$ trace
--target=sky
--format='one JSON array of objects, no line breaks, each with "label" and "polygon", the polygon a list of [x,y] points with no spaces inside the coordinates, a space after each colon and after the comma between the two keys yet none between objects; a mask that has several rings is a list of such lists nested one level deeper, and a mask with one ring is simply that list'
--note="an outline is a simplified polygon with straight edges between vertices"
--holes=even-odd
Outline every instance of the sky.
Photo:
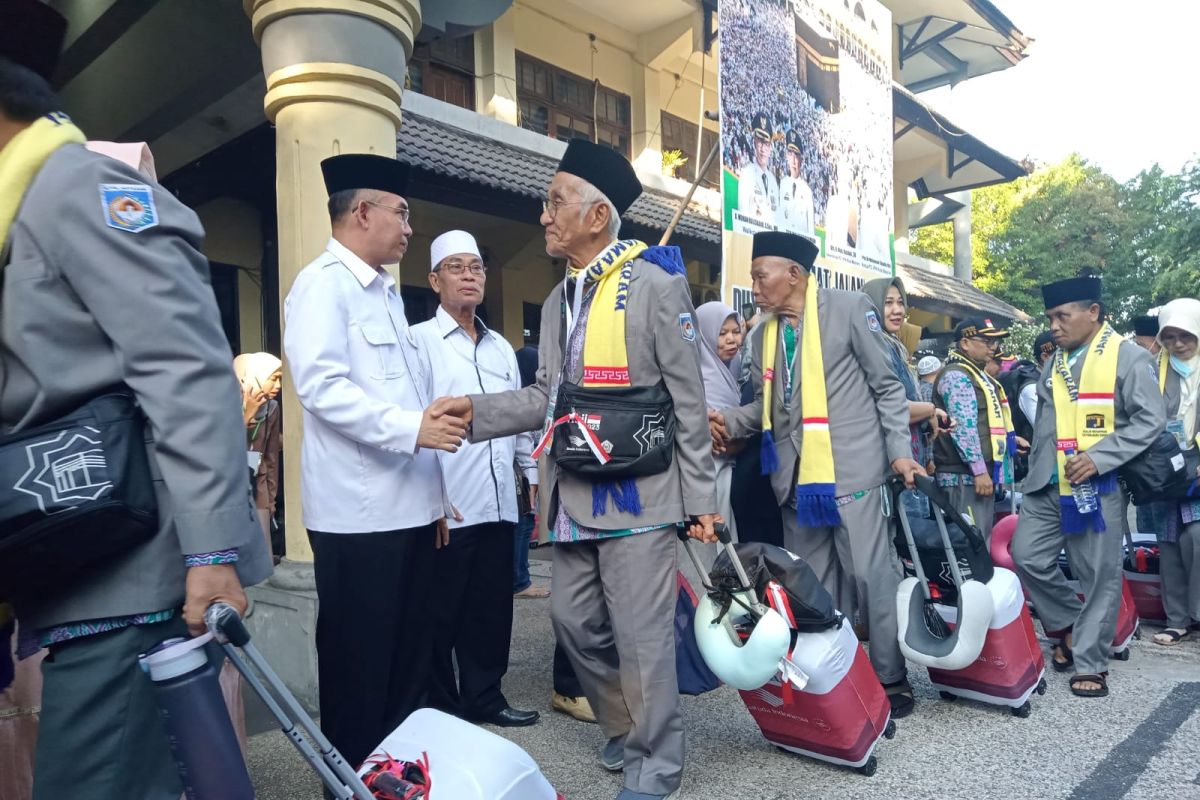
[{"label": "sky", "polygon": [[921,98],[968,132],[1008,156],[1054,163],[1076,150],[1122,183],[1156,162],[1172,173],[1200,154],[1200,36],[1200,0],[1140,0],[1136,3],[1107,0],[992,0],[1020,31],[1034,39],[1027,58],[1013,68],[921,94]]}]

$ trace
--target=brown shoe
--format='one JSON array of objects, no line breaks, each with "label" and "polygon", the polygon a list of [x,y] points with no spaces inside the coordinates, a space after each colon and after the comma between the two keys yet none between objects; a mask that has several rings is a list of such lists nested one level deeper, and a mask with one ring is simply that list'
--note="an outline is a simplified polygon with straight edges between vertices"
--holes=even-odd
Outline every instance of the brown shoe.
[{"label": "brown shoe", "polygon": [[552,708],[556,711],[566,714],[581,722],[590,723],[596,723],[596,717],[586,697],[568,697],[555,691],[552,695]]}]

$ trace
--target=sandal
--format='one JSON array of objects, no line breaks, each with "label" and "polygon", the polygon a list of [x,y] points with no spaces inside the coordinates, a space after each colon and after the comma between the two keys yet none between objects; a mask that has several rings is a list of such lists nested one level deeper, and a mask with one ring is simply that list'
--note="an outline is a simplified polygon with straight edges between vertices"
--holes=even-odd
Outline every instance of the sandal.
[{"label": "sandal", "polygon": [[1153,643],[1164,646],[1173,646],[1178,644],[1189,636],[1189,631],[1184,629],[1174,628],[1166,628],[1153,636]]},{"label": "sandal", "polygon": [[891,707],[891,715],[893,719],[899,719],[910,715],[915,707],[915,699],[913,690],[906,678],[896,683],[883,685]]},{"label": "sandal", "polygon": [[514,593],[514,599],[540,599],[549,597],[551,593],[549,589],[531,585],[519,592]]},{"label": "sandal", "polygon": [[[1073,694],[1080,697],[1106,697],[1109,693],[1107,685],[1107,673],[1091,674],[1080,673],[1073,675],[1070,679],[1070,689]],[[1083,689],[1078,685],[1083,683],[1096,683],[1100,685],[1100,689]]]},{"label": "sandal", "polygon": [[1071,669],[1074,665],[1074,659],[1072,649],[1067,644],[1065,639],[1058,644],[1054,648],[1051,661],[1053,669],[1058,672],[1065,672]]}]

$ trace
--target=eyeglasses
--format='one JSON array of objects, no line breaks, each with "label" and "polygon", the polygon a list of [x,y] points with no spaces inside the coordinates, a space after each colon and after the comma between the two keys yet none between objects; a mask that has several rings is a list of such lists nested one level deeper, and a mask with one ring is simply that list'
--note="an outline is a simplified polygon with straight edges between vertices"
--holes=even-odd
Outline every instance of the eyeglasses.
[{"label": "eyeglasses", "polygon": [[443,264],[433,271],[438,272],[445,272],[451,275],[460,276],[469,271],[472,276],[480,277],[486,274],[487,268],[481,263],[475,263],[467,264],[460,262],[450,262]]},{"label": "eyeglasses", "polygon": [[584,200],[567,202],[550,198],[543,198],[542,203],[543,210],[551,219],[555,218],[558,212],[562,207],[567,206],[593,203],[593,201]]},{"label": "eyeglasses", "polygon": [[1000,338],[976,336],[977,337],[969,337],[974,340],[983,343],[990,350],[998,350],[1002,347],[1002,342]]},{"label": "eyeglasses", "polygon": [[373,201],[365,200],[366,203],[395,212],[401,221],[407,224],[410,220],[411,212],[408,207],[396,207]]}]

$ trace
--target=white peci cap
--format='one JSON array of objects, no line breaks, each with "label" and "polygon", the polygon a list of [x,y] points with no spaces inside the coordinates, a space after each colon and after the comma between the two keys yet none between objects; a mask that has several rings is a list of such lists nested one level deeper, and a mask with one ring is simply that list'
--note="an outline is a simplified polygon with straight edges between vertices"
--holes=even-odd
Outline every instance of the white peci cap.
[{"label": "white peci cap", "polygon": [[435,270],[444,259],[452,255],[468,253],[483,259],[475,239],[471,234],[460,230],[451,230],[440,235],[431,243],[431,271]]},{"label": "white peci cap", "polygon": [[925,376],[937,372],[942,366],[942,362],[935,356],[926,356],[918,361],[917,370],[919,376]]}]

